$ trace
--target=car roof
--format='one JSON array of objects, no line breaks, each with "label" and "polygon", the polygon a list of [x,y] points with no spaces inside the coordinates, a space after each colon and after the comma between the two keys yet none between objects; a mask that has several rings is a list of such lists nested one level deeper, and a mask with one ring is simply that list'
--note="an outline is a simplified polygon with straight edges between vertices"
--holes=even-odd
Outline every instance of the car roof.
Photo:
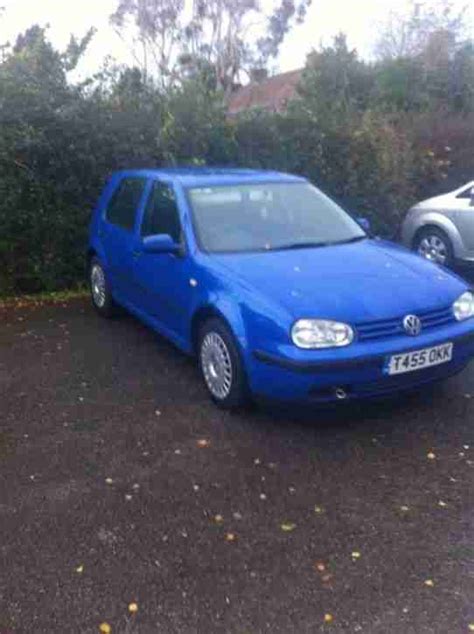
[{"label": "car roof", "polygon": [[177,182],[186,187],[194,187],[228,185],[243,183],[286,182],[303,182],[307,180],[302,177],[270,170],[259,170],[239,168],[195,167],[174,167],[176,168],[144,169],[123,170],[114,174],[117,176],[121,176],[163,179],[168,181]]}]

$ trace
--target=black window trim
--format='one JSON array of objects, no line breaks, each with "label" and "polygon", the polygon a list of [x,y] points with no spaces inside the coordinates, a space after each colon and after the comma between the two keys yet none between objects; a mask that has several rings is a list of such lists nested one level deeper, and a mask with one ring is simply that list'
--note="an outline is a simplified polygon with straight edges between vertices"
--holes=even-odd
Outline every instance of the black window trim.
[{"label": "black window trim", "polygon": [[[104,207],[103,219],[109,224],[116,228],[131,234],[135,233],[137,227],[137,223],[141,213],[142,206],[144,202],[144,198],[148,189],[149,179],[144,176],[132,174],[130,175],[124,173],[116,182]],[[125,180],[135,180],[142,181],[143,185],[142,191],[136,207],[133,226],[130,228],[125,227],[110,220],[108,216],[109,207],[114,197]]]}]

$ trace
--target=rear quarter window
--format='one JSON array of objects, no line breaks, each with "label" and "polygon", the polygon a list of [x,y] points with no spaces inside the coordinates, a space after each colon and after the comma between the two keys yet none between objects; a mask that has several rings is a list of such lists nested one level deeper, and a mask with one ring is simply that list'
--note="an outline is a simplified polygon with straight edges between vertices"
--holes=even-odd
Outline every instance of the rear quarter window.
[{"label": "rear quarter window", "polygon": [[469,199],[472,197],[472,193],[474,190],[474,186],[472,185],[471,185],[461,192],[455,197],[458,199]]},{"label": "rear quarter window", "polygon": [[107,206],[105,216],[108,222],[130,231],[134,228],[137,209],[144,191],[145,183],[144,179],[131,177],[122,179],[112,195]]}]

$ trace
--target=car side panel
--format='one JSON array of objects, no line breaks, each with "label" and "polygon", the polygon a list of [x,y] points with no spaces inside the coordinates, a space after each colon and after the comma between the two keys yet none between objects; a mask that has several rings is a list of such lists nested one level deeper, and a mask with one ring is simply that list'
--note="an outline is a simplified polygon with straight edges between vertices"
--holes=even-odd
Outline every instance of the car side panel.
[{"label": "car side panel", "polygon": [[474,207],[469,199],[458,199],[458,208],[454,213],[454,221],[462,239],[465,249],[470,254],[470,258],[474,256]]}]

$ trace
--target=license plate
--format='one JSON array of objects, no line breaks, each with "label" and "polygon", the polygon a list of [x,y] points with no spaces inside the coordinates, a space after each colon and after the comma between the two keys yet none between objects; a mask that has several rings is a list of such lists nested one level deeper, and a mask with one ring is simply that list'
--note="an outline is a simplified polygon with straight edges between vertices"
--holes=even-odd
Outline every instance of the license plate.
[{"label": "license plate", "polygon": [[386,360],[385,372],[390,375],[406,373],[442,364],[451,361],[453,349],[453,343],[449,342],[433,347],[410,352],[393,355]]}]

